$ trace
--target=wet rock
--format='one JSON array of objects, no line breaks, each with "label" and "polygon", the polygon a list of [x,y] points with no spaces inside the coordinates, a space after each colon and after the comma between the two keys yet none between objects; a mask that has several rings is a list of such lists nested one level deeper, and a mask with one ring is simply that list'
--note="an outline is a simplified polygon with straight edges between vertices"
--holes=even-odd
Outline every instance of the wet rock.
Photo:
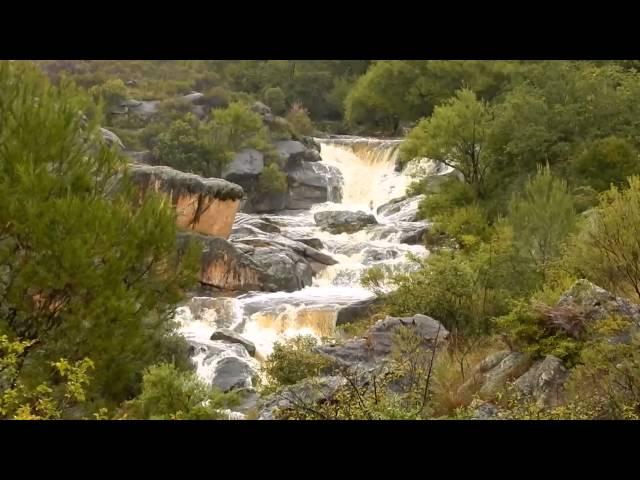
[{"label": "wet rock", "polygon": [[225,357],[217,362],[214,375],[212,379],[212,384],[225,392],[235,389],[243,388],[251,386],[251,380],[255,375],[255,371],[247,362],[235,357]]},{"label": "wet rock", "polygon": [[209,297],[195,296],[189,301],[188,306],[195,321],[202,321],[213,325],[217,328],[229,328],[233,323],[238,321],[236,310],[237,306],[233,298],[223,297]]},{"label": "wet rock", "polygon": [[335,167],[326,165],[320,162],[313,163],[305,161],[300,161],[290,165],[285,169],[288,176],[288,191],[287,195],[286,208],[294,210],[299,209],[309,209],[315,204],[329,201],[338,202],[342,201],[342,190],[343,180],[341,172]]},{"label": "wet rock", "polygon": [[258,230],[262,232],[269,233],[280,233],[281,229],[271,221],[264,219],[251,215],[241,213],[236,215],[236,218],[234,224],[234,230],[239,227],[249,226]]},{"label": "wet rock", "polygon": [[362,251],[362,264],[367,265],[374,263],[390,260],[398,257],[399,253],[396,249],[388,248],[368,247]]},{"label": "wet rock", "polygon": [[315,162],[322,161],[319,152],[313,149],[309,149],[301,142],[293,140],[282,140],[274,142],[274,148],[284,164],[288,166],[300,161]]},{"label": "wet rock", "polygon": [[223,177],[232,181],[234,176],[256,176],[260,174],[264,168],[264,155],[256,149],[244,149],[237,153],[229,165],[225,169],[223,173]]},{"label": "wet rock", "polygon": [[253,357],[255,356],[256,348],[254,344],[237,333],[231,330],[227,329],[220,329],[211,334],[210,340],[214,340],[223,341],[231,343],[236,343],[244,346],[249,354]]},{"label": "wet rock", "polygon": [[317,250],[323,250],[324,246],[323,242],[319,239],[314,237],[300,236],[289,234],[284,235],[294,241],[302,243],[308,246]]},{"label": "wet rock", "polygon": [[323,211],[314,214],[314,219],[317,225],[322,229],[334,234],[347,233],[353,233],[362,229],[369,225],[378,224],[374,216],[361,211]]},{"label": "wet rock", "polygon": [[536,402],[538,406],[548,408],[560,405],[564,399],[564,386],[569,373],[559,358],[549,355],[542,360],[537,362],[524,374],[513,383],[524,395],[532,397]]},{"label": "wet rock", "polygon": [[284,389],[280,392],[263,399],[259,415],[259,420],[273,420],[277,418],[278,410],[286,410],[294,407],[303,408],[300,406],[311,406],[325,401],[329,401],[333,397],[340,387],[344,386],[348,382],[343,376],[326,376],[306,379],[299,383]]},{"label": "wet rock", "polygon": [[353,303],[349,305],[342,307],[338,310],[337,316],[336,325],[342,325],[348,323],[353,323],[369,316],[370,313],[374,306],[382,301],[376,297],[372,297],[372,298]]},{"label": "wet rock", "polygon": [[280,288],[277,279],[270,275],[248,255],[226,240],[218,237],[212,237],[193,234],[181,233],[178,237],[182,245],[196,241],[202,249],[201,266],[199,278],[202,283],[222,290],[237,291],[248,291],[252,290],[263,291],[276,291]]},{"label": "wet rock", "polygon": [[169,167],[161,166],[131,165],[130,169],[132,178],[144,195],[148,190],[162,192],[170,198],[177,213],[177,224],[179,228],[193,230],[203,234],[227,238],[229,236],[240,201],[244,193],[241,187],[222,179],[210,178],[206,179],[197,175],[184,173]]},{"label": "wet rock", "polygon": [[418,220],[418,209],[419,203],[425,198],[425,195],[417,195],[419,196],[409,198],[405,196],[394,199],[378,207],[376,211],[378,216],[387,217],[393,217],[394,220],[399,221],[414,222]]},{"label": "wet rock", "polygon": [[402,326],[412,329],[422,340],[426,349],[435,347],[437,336],[437,343],[445,342],[448,337],[449,333],[439,322],[430,317],[421,314],[410,317],[388,317],[375,323],[362,337],[346,341],[342,343],[331,345],[322,345],[317,347],[317,351],[332,359],[339,366],[372,368],[379,365],[387,359],[391,353],[395,331]]}]

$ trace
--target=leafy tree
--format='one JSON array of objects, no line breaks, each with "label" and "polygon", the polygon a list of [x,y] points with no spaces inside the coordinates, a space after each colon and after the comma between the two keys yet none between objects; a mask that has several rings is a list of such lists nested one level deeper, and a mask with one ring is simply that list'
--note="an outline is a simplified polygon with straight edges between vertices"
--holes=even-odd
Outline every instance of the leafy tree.
[{"label": "leafy tree", "polygon": [[209,177],[214,176],[225,165],[231,160],[231,152],[221,149],[215,150],[211,144],[209,130],[192,115],[188,114],[184,119],[173,122],[167,131],[158,136],[155,150],[162,163],[182,171],[188,171]]},{"label": "leafy tree", "polygon": [[442,162],[460,172],[464,177],[465,182],[472,186],[477,197],[481,197],[483,193],[485,178],[492,161],[491,157],[484,152],[491,121],[491,110],[485,102],[478,100],[472,91],[464,89],[457,92],[455,97],[436,108],[432,116],[421,121],[409,134],[401,147],[401,153],[405,161],[418,157],[423,157]]},{"label": "leafy tree", "polygon": [[127,177],[127,159],[105,145],[94,121],[85,121],[79,112],[73,89],[63,84],[60,88],[53,87],[30,65],[0,62],[0,199],[0,331],[12,339],[31,343],[18,375],[21,381],[34,385],[50,382],[51,364],[64,357],[71,365],[90,357],[96,369],[86,397],[92,401],[117,403],[136,393],[143,369],[156,362],[173,358],[187,368],[186,344],[175,333],[171,319],[176,304],[195,278],[197,252],[192,251],[180,260],[177,250],[175,214],[161,197],[151,194],[142,199]]},{"label": "leafy tree", "polygon": [[173,122],[167,131],[161,134],[158,138],[155,150],[158,156],[164,164],[180,170],[191,172],[208,177],[221,177],[224,169],[232,160],[235,153],[242,149],[251,147],[268,150],[266,131],[259,116],[240,103],[232,103],[228,108],[212,110],[212,119],[206,123],[200,122],[191,114],[186,115],[183,119]]},{"label": "leafy tree", "polygon": [[572,231],[577,221],[573,198],[569,192],[565,181],[553,176],[548,165],[544,167],[539,166],[537,175],[530,180],[521,195],[514,197],[510,205],[510,213],[508,219],[513,228],[515,240],[524,257],[532,261],[538,271],[544,276],[552,261],[559,256],[563,242]]},{"label": "leafy tree", "polygon": [[607,137],[607,138],[594,141],[583,146],[583,151],[573,159],[571,167],[575,175],[597,191],[607,190],[612,184],[620,186],[624,184],[627,177],[638,173],[640,169],[640,159],[633,145],[621,138],[615,137]]},{"label": "leafy tree", "polygon": [[415,118],[415,114],[412,108],[404,99],[417,76],[415,66],[406,61],[382,61],[376,63],[367,70],[366,74],[360,77],[345,99],[345,118],[348,123],[353,124],[363,123],[370,124],[394,132],[398,129],[400,121]]},{"label": "leafy tree", "polygon": [[567,262],[579,276],[588,278],[596,284],[617,294],[631,296],[640,299],[640,246],[638,242],[640,227],[640,177],[635,176],[628,179],[628,188],[623,189],[613,186],[602,194],[600,205],[594,209],[586,219],[580,231],[572,237],[567,257]]}]

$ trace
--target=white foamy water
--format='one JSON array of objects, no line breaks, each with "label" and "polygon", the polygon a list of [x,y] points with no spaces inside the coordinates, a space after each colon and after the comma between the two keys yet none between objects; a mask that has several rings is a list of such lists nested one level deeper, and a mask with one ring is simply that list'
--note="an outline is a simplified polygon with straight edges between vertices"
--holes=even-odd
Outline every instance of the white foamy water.
[{"label": "white foamy water", "polygon": [[[262,216],[279,225],[283,235],[296,234],[320,239],[324,245],[324,251],[340,263],[325,268],[314,277],[312,286],[293,292],[251,292],[236,298],[223,299],[225,303],[213,313],[201,310],[196,320],[187,307],[179,310],[180,331],[196,349],[193,359],[196,363],[198,375],[210,383],[222,358],[233,356],[244,362],[257,372],[259,363],[272,352],[274,343],[300,334],[311,335],[319,339],[334,335],[338,309],[348,305],[372,298],[376,295],[360,285],[360,274],[373,265],[386,265],[399,270],[412,268],[408,255],[425,256],[429,253],[423,246],[398,243],[405,229],[423,225],[419,222],[406,222],[417,210],[420,199],[410,200],[397,212],[386,215],[376,215],[377,207],[403,195],[412,179],[410,173],[420,169],[433,174],[448,173],[446,169],[425,160],[414,162],[401,173],[395,171],[400,141],[343,137],[338,139],[320,140],[322,162],[340,169],[344,179],[342,204],[329,202],[315,205],[309,211],[292,211]],[[379,225],[371,226],[355,233],[334,235],[318,228],[313,218],[314,213],[327,210],[359,210],[375,215]],[[209,340],[212,333],[223,326],[229,328],[256,345],[256,357],[251,359],[242,345]]]}]

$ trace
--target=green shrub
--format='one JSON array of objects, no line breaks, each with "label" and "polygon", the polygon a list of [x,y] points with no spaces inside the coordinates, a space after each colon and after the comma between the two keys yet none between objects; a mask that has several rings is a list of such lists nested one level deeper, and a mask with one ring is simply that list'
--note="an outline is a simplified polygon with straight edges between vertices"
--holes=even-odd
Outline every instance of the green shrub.
[{"label": "green shrub", "polygon": [[279,167],[276,163],[272,163],[263,169],[258,179],[257,190],[263,193],[283,193],[287,191],[287,176]]},{"label": "green shrub", "polygon": [[127,416],[131,418],[150,420],[206,420],[223,419],[226,415],[220,411],[238,403],[238,394],[230,393],[225,394],[204,384],[194,372],[186,372],[178,370],[171,364],[160,364],[151,367],[144,372],[141,394],[127,405]]},{"label": "green shrub", "polygon": [[299,103],[294,103],[285,117],[297,135],[306,136],[312,135],[315,130],[307,110]]},{"label": "green shrub", "polygon": [[267,390],[273,390],[288,385],[294,384],[306,378],[318,376],[328,367],[329,362],[325,357],[313,351],[319,342],[312,336],[300,335],[283,342],[275,342],[272,354],[263,363],[262,368],[267,380]]},{"label": "green shrub", "polygon": [[273,114],[280,115],[284,113],[286,109],[285,98],[284,92],[278,87],[272,87],[266,89],[263,96],[264,103],[271,108]]}]

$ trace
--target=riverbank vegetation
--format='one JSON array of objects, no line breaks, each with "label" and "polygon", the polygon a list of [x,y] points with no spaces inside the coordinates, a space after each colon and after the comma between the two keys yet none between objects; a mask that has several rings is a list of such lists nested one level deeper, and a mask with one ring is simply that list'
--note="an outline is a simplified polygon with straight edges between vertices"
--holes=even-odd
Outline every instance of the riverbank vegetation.
[{"label": "riverbank vegetation", "polygon": [[[464,393],[471,374],[491,352],[521,352],[536,361],[553,355],[568,369],[566,403],[545,409],[506,390],[494,399],[504,418],[638,418],[640,410],[640,362],[634,329],[626,341],[611,342],[612,335],[629,331],[628,319],[613,316],[589,326],[579,312],[558,309],[559,298],[578,280],[584,278],[633,303],[640,303],[640,77],[635,62],[613,61],[70,61],[0,62],[0,418],[137,418],[188,419],[219,418],[240,399],[210,389],[196,378],[185,341],[175,333],[173,318],[176,306],[195,279],[197,252],[177,254],[175,212],[157,195],[137,196],[126,175],[126,157],[103,143],[99,125],[116,132],[129,151],[144,151],[175,168],[217,178],[240,149],[254,148],[264,152],[267,165],[257,187],[262,192],[284,192],[287,183],[271,148],[276,140],[334,133],[403,136],[401,164],[421,156],[446,164],[455,172],[433,189],[434,177],[417,176],[409,194],[424,194],[419,215],[433,223],[424,239],[432,255],[417,260],[413,272],[371,270],[363,275],[362,284],[375,290],[383,284],[396,287],[384,296],[375,317],[426,315],[438,319],[451,335],[447,346],[433,355],[404,330],[396,336],[389,372],[365,384],[347,376],[332,400],[313,410],[290,410],[288,418],[470,418],[478,398]],[[272,392],[323,373],[326,366],[311,340],[298,339],[277,347],[264,365]]]}]

